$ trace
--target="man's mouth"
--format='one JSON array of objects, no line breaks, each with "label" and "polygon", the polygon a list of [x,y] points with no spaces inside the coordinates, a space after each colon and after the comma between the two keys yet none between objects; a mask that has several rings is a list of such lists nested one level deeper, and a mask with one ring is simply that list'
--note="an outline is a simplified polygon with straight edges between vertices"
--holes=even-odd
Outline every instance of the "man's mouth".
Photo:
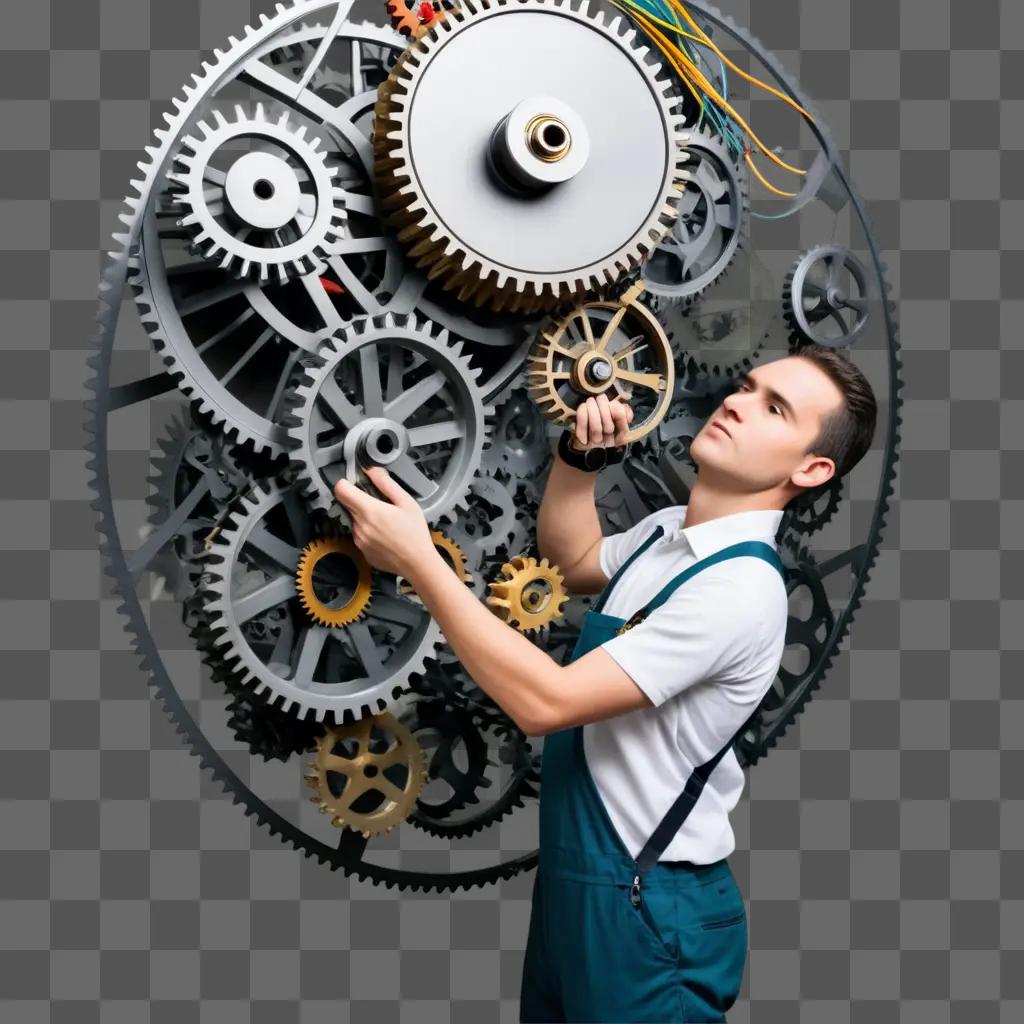
[{"label": "man's mouth", "polygon": [[731,434],[720,422],[716,421],[712,423],[712,429],[716,428],[723,432],[727,436],[731,438]]}]

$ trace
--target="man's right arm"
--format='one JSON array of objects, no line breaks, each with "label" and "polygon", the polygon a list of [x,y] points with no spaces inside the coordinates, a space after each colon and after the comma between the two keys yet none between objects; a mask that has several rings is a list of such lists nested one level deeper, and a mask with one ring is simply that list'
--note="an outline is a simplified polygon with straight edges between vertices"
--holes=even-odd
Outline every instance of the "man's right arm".
[{"label": "man's right arm", "polygon": [[595,504],[596,473],[585,472],[567,464],[555,452],[537,517],[537,544],[540,555],[557,565],[570,592],[587,594],[598,592],[608,582],[599,565],[598,553],[603,536]]},{"label": "man's right arm", "polygon": [[[568,589],[575,593],[590,594],[599,592],[609,582],[600,565],[600,552],[603,536],[595,504],[596,473],[583,471],[564,462],[555,451],[537,518],[537,543],[540,554],[559,567]],[[618,399],[611,402],[603,395],[588,397],[578,408],[572,429],[577,446],[585,447],[625,443],[633,413],[628,403]]]}]

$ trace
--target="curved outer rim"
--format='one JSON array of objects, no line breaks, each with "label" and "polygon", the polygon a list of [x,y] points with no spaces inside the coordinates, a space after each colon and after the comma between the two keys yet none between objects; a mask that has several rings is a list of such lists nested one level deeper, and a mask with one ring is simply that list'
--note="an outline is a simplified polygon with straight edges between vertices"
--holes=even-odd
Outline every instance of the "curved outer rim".
[{"label": "curved outer rim", "polygon": [[[97,397],[84,401],[88,482],[96,497],[89,503],[96,513],[101,561],[121,601],[117,605],[139,661],[164,710],[189,749],[243,811],[294,848],[328,866],[391,887],[444,891],[481,886],[514,876],[538,864],[538,850],[489,868],[445,874],[404,871],[363,861],[358,844],[352,852],[330,846],[303,831],[259,799],[239,778],[200,730],[170,680],[144,616],[132,582],[114,514],[107,449],[111,362],[114,338],[125,289],[130,252],[139,244],[140,212],[170,157],[167,144],[184,125],[197,99],[190,87],[185,100],[174,99],[175,113],[164,113],[166,128],[156,130],[159,146],[148,146],[140,164],[141,178],[131,183],[136,196],[128,196],[120,218],[128,230],[114,234],[115,251],[111,251],[99,285],[95,351],[86,360],[95,375],[85,384]],[[902,402],[898,337],[892,302],[883,296],[882,308],[888,339],[890,396],[884,469],[869,533],[867,556],[857,569],[857,584],[852,599],[839,617],[805,697],[785,726],[772,734],[762,750],[743,758],[740,764],[753,765],[785,732],[823,676],[855,613],[876,559],[893,489]],[[299,0],[291,8],[279,5],[274,19],[261,14],[258,27],[245,29],[244,45],[231,36],[232,58],[215,49],[213,62],[204,62],[202,73],[193,75],[194,87],[214,88],[233,73],[235,55],[247,58],[276,33],[326,9],[335,9],[338,23],[350,12],[352,0]],[[748,33],[704,0],[689,0],[692,8],[729,34],[766,64],[779,86],[806,109],[811,109],[778,61]],[[867,242],[877,279],[884,282],[884,269],[862,205],[843,171],[831,141],[816,124],[810,127],[848,194]]]}]

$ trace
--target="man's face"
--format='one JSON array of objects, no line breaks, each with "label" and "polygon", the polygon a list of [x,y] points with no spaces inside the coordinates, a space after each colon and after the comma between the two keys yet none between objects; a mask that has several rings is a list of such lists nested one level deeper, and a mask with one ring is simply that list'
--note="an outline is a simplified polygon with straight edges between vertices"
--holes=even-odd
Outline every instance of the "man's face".
[{"label": "man's face", "polygon": [[[801,487],[823,482],[821,475],[828,467],[812,453],[805,454],[827,416],[839,409],[843,400],[841,391],[824,372],[807,359],[786,356],[753,369],[721,403],[691,444],[690,452],[703,477],[721,488],[746,493],[757,493],[794,483]],[[716,427],[719,422],[728,433]]]}]

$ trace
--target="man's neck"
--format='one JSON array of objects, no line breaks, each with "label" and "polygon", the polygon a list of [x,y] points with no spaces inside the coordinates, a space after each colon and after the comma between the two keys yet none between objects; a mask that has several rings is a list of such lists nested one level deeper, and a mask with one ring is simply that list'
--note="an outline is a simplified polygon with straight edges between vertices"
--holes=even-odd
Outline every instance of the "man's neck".
[{"label": "man's neck", "polygon": [[782,510],[788,498],[781,495],[777,489],[753,493],[738,493],[716,489],[713,484],[698,479],[691,490],[687,507],[685,526],[695,526],[724,516],[747,511]]}]

